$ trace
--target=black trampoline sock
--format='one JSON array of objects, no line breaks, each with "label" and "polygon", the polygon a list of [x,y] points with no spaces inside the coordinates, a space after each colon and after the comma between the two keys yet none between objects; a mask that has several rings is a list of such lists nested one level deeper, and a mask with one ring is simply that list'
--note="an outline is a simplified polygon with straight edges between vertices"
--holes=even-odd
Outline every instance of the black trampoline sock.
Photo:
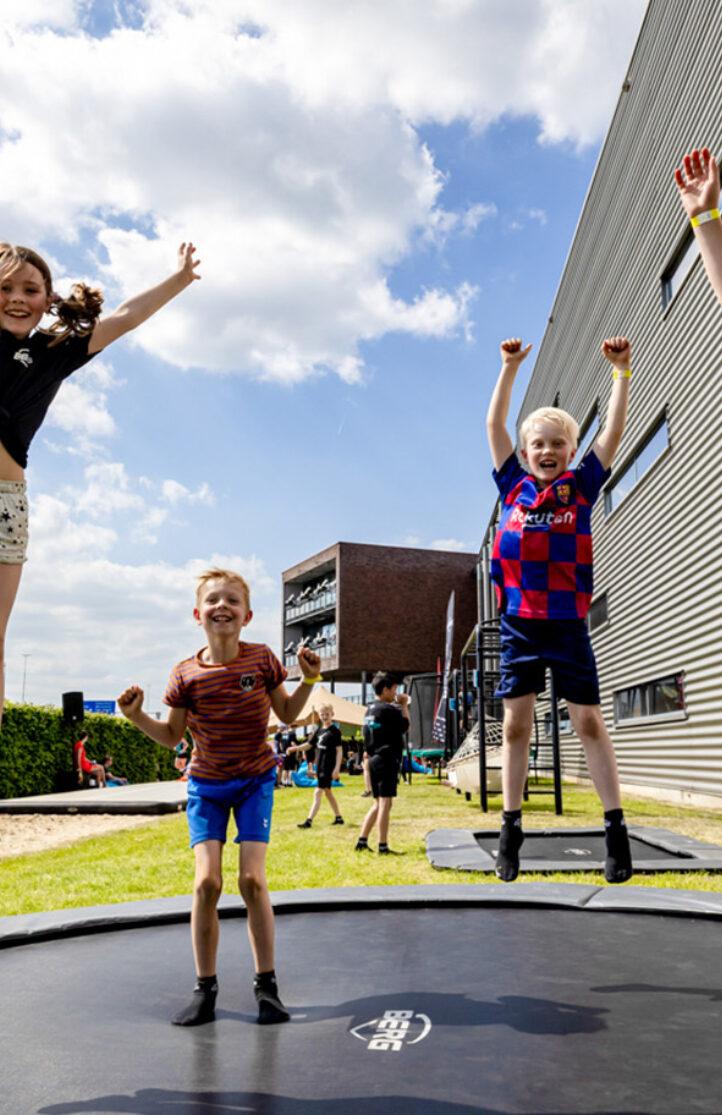
[{"label": "black trampoline sock", "polygon": [[256,973],[254,980],[254,992],[258,1005],[258,1023],[266,1025],[286,1022],[290,1020],[290,1015],[280,1000],[276,978],[274,969],[268,972]]},{"label": "black trampoline sock", "polygon": [[629,839],[622,809],[607,810],[604,814],[605,838],[607,856],[605,862],[605,880],[610,883],[622,883],[631,878],[633,872]]},{"label": "black trampoline sock", "polygon": [[503,881],[509,882],[515,880],[519,871],[519,851],[524,839],[521,824],[521,810],[507,811],[503,811],[495,870],[497,877]]},{"label": "black trampoline sock", "polygon": [[172,1018],[172,1024],[180,1026],[191,1026],[202,1025],[215,1019],[215,1004],[218,988],[216,975],[208,977],[199,977],[195,986],[191,1003]]}]

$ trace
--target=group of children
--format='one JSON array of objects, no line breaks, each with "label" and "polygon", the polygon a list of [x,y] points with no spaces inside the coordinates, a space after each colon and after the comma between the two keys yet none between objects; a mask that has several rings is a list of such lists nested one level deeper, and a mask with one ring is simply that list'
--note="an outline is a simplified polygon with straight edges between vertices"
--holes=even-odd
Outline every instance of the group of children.
[{"label": "group of children", "polygon": [[[605,426],[590,451],[573,470],[579,428],[572,416],[553,406],[529,414],[520,430],[521,465],[506,425],[514,378],[531,348],[512,338],[501,343],[502,367],[488,412],[487,430],[502,509],[492,562],[501,619],[501,680],[498,692],[504,703],[503,791],[504,808],[496,871],[505,882],[517,877],[522,840],[521,803],[535,700],[549,666],[585,749],[589,770],[603,805],[607,840],[606,879],[617,884],[631,877],[632,870],[614,752],[600,709],[596,668],[585,621],[592,593],[591,510],[609,472],[624,429],[631,376],[631,347],[625,336],[605,339],[601,352],[612,367],[613,384]],[[194,745],[187,814],[195,863],[191,932],[197,979],[190,1003],[172,1019],[179,1026],[193,1026],[213,1020],[217,992],[218,902],[222,886],[222,856],[230,813],[234,813],[239,849],[239,887],[247,908],[259,1023],[276,1023],[288,1020],[275,977],[274,924],[265,871],[276,771],[274,752],[265,740],[270,709],[287,725],[299,718],[319,674],[320,658],[306,647],[297,652],[302,680],[291,694],[285,688],[286,671],[268,646],[241,641],[242,630],[252,618],[248,585],[234,570],[210,569],[198,579],[194,615],[205,634],[205,647],[173,667],[164,698],[170,710],[166,722],[156,720],[143,711],[143,691],[133,684],[118,697],[122,713],[153,741],[174,750],[189,729]],[[48,264],[31,249],[0,243],[0,655],[26,552],[28,512],[24,476],[28,447],[62,381],[119,337],[138,326],[199,277],[194,245],[182,243],[173,275],[101,319],[102,294],[77,283],[66,300],[55,294]],[[368,711],[365,736],[374,801],[355,847],[365,852],[372,825],[379,824],[379,852],[388,852],[388,820],[397,784],[401,737],[408,724],[406,697],[398,696],[391,674],[374,678],[376,700]],[[710,283],[722,303],[722,224],[719,211],[719,169],[707,148],[691,151],[675,174],[680,198],[694,229]],[[337,770],[339,748],[330,724],[322,720],[328,755],[312,810],[303,827],[310,827],[324,793],[341,822],[328,782]],[[37,328],[48,312],[57,319],[48,331]]]}]

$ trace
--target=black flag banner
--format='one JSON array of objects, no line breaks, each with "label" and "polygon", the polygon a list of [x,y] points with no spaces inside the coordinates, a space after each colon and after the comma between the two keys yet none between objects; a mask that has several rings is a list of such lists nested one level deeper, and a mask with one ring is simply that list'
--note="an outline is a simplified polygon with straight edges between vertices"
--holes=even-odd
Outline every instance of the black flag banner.
[{"label": "black flag banner", "polygon": [[434,744],[439,747],[446,747],[446,730],[447,710],[451,672],[454,629],[455,591],[452,590],[448,601],[446,619],[446,637],[443,682],[441,695],[434,719],[432,737]]}]

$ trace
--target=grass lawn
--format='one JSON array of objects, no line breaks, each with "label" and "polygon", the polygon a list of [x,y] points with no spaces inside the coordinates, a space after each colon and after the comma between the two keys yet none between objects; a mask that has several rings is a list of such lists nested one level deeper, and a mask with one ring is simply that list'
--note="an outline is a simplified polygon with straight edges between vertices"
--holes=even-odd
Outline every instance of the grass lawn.
[{"label": "grass lawn", "polygon": [[[419,776],[410,787],[402,784],[391,815],[390,845],[406,855],[386,858],[355,854],[352,846],[369,802],[361,797],[362,781],[353,777],[336,793],[347,825],[332,827],[330,811],[325,801],[311,831],[298,830],[295,825],[305,817],[312,798],[312,790],[296,789],[277,791],[268,866],[269,883],[272,890],[347,886],[407,884],[496,883],[494,875],[434,870],[425,857],[424,836],[434,828],[492,828],[499,825],[500,798],[494,797],[493,812],[486,815],[450,788]],[[193,857],[188,848],[186,822],[182,814],[151,821],[147,826],[77,842],[67,847],[3,860],[0,869],[0,916],[190,893],[193,877]],[[662,827],[722,845],[722,811],[694,809],[627,797],[624,806],[628,823]],[[599,826],[602,812],[594,791],[568,784],[564,789],[565,816],[555,817],[552,796],[532,797],[524,813],[526,828]],[[636,875],[632,884],[722,892],[722,874],[693,872]],[[524,874],[523,881],[541,881],[604,883],[602,874],[578,872],[548,875]],[[236,849],[230,841],[224,854],[227,890],[235,893]]]}]

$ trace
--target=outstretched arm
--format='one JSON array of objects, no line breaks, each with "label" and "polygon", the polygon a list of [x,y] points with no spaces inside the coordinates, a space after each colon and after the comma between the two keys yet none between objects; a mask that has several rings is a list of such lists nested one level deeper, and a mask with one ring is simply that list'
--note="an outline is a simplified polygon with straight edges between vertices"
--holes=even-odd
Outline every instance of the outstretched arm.
[{"label": "outstretched arm", "polygon": [[297,654],[299,666],[305,678],[290,695],[284,685],[280,685],[270,693],[271,706],[279,721],[285,724],[293,724],[298,718],[303,709],[312,690],[312,686],[309,682],[318,676],[320,667],[320,657],[305,647],[301,647]]},{"label": "outstretched arm", "polygon": [[172,275],[156,286],[124,302],[106,317],[98,321],[92,333],[88,348],[90,355],[98,352],[126,333],[132,331],[154,314],[194,281],[200,278],[195,269],[200,265],[200,260],[194,259],[195,248],[192,243],[182,243],[179,248],[177,269]]},{"label": "outstretched arm", "polygon": [[[704,265],[711,285],[722,304],[722,223],[719,212],[720,188],[720,173],[718,163],[705,146],[701,151],[696,149],[683,157],[683,168],[677,168],[674,172],[681,202],[688,217],[692,220]],[[712,218],[705,219],[699,224],[695,223],[699,216],[712,213]]]},{"label": "outstretched arm", "polygon": [[614,380],[608,408],[606,422],[594,445],[594,451],[605,469],[610,468],[622,438],[626,421],[631,375],[631,346],[627,338],[619,336],[606,339],[602,342],[601,350],[606,359],[612,364]]},{"label": "outstretched arm", "polygon": [[487,434],[494,468],[499,469],[513,451],[514,445],[507,429],[507,420],[513,385],[519,367],[532,348],[531,344],[522,350],[522,341],[516,337],[502,341],[500,348],[502,367],[487,411]]},{"label": "outstretched arm", "polygon": [[186,729],[187,711],[181,708],[170,708],[168,720],[164,722],[156,720],[143,711],[144,692],[139,686],[130,686],[117,698],[120,712],[146,735],[162,746],[172,750],[183,738]]}]

